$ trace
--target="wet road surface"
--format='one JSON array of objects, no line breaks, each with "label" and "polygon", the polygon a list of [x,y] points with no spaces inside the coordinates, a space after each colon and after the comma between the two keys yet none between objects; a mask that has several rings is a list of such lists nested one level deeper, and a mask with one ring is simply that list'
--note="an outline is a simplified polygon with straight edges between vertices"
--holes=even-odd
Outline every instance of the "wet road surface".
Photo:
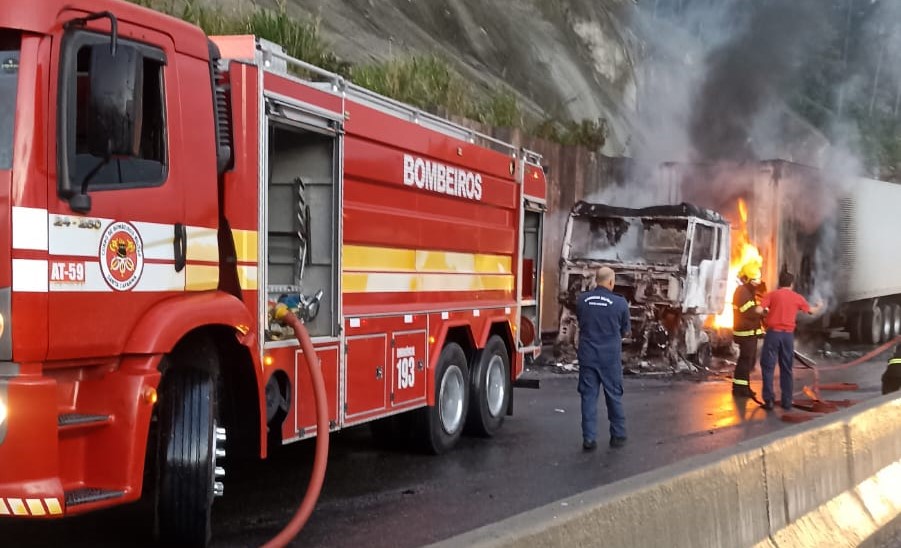
[{"label": "wet road surface", "polygon": [[[319,504],[294,546],[365,547],[419,547],[570,495],[780,429],[792,427],[779,419],[782,410],[767,412],[748,400],[734,400],[727,380],[703,382],[626,377],[624,399],[630,440],[625,448],[612,450],[600,439],[600,447],[593,453],[582,452],[576,375],[534,370],[530,375],[541,377],[541,390],[515,389],[515,411],[494,439],[463,438],[454,451],[439,457],[379,448],[364,425],[333,435],[327,478]],[[279,449],[267,462],[229,468],[225,496],[214,505],[214,547],[258,546],[270,538],[289,520],[306,487],[313,453],[312,440]],[[59,522],[0,522],[0,545],[17,547],[60,546],[74,547],[153,546],[148,502]],[[820,382],[857,382],[861,389],[855,392],[824,392],[822,398],[862,400],[880,395],[880,377],[885,367],[885,355],[854,369],[821,373]],[[810,371],[795,366],[795,391],[812,382]],[[760,392],[759,368],[751,384]],[[607,431],[601,404],[600,432]]]}]

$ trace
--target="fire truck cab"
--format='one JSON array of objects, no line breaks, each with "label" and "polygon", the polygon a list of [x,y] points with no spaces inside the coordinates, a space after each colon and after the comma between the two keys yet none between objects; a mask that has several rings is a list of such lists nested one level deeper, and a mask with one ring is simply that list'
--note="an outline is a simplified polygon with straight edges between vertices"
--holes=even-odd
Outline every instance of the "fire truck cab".
[{"label": "fire truck cab", "polygon": [[281,47],[252,36],[206,37],[198,28],[139,6],[115,0],[34,0],[26,5],[0,0],[0,246],[6,258],[0,265],[0,517],[62,517],[134,501],[147,489],[155,491],[158,532],[165,542],[203,544],[209,540],[211,502],[225,490],[228,460],[244,454],[265,457],[269,445],[315,437],[315,408],[305,358],[291,332],[272,315],[277,304],[289,307],[308,327],[326,381],[331,430],[368,422],[410,433],[434,454],[451,449],[464,429],[490,437],[512,408],[512,383],[521,375],[525,358],[538,352],[542,224],[546,183],[538,155],[355,86],[339,76],[287,56]]}]

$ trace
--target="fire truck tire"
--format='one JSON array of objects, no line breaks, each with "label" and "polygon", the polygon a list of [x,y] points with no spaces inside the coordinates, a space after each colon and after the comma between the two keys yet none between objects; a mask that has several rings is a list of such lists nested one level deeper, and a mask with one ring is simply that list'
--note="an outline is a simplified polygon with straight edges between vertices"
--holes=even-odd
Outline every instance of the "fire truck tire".
[{"label": "fire truck tire", "polygon": [[466,422],[466,429],[468,433],[486,437],[492,437],[503,424],[511,393],[511,381],[509,357],[505,343],[498,335],[490,337],[484,349],[477,354],[471,378],[469,407]]},{"label": "fire truck tire", "polygon": [[161,544],[165,546],[206,546],[211,536],[210,514],[214,496],[216,407],[215,386],[210,372],[188,367],[170,370],[163,379],[159,408],[159,447],[157,481],[156,518]]},{"label": "fire truck tire", "polygon": [[422,408],[420,418],[420,439],[426,451],[435,454],[441,454],[451,449],[458,441],[463,431],[467,410],[469,391],[469,374],[466,355],[458,344],[451,342],[444,347],[439,357],[435,373],[434,391],[435,405]]}]

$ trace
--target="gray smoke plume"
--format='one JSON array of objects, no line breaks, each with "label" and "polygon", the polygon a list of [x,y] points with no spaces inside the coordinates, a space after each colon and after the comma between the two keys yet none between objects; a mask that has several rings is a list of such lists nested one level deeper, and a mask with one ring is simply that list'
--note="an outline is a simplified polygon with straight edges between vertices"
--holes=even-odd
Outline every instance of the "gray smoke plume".
[{"label": "gray smoke plume", "polygon": [[784,105],[785,99],[793,95],[801,80],[801,68],[822,44],[817,41],[826,27],[822,2],[815,0],[759,0],[752,2],[733,3],[734,22],[728,30],[734,33],[734,39],[709,51],[706,61],[707,73],[695,97],[690,124],[690,133],[698,161],[749,161],[761,158],[755,136],[766,146],[788,144],[782,135],[798,120],[792,119]]},{"label": "gray smoke plume", "polygon": [[[901,2],[884,0],[682,0],[675,2],[657,0],[637,10],[633,22],[646,47],[636,69],[638,84],[636,125],[640,130],[634,141],[635,168],[627,180],[591,199],[631,207],[686,201],[721,212],[734,221],[737,198],[751,198],[761,165],[758,160],[780,159],[820,168],[813,191],[808,182],[795,186],[785,183],[784,219],[806,248],[800,268],[796,262],[791,268],[806,278],[805,292],[815,299],[835,302],[835,265],[839,236],[835,220],[839,201],[851,181],[861,173],[860,155],[854,145],[866,138],[847,117],[852,105],[865,104],[860,95],[873,89],[875,109],[891,105],[894,115],[901,109],[901,62],[889,62],[889,46],[882,45],[880,54],[862,53],[863,45],[876,43],[890,21],[901,21]],[[750,217],[772,216],[772,204],[751,203]],[[894,103],[886,98],[885,81],[894,77]],[[845,30],[844,52],[835,50]],[[800,103],[807,118],[794,111]],[[844,112],[833,103],[844,101]],[[811,112],[819,113],[821,118],[809,118]],[[809,108],[813,100],[822,102]]]}]

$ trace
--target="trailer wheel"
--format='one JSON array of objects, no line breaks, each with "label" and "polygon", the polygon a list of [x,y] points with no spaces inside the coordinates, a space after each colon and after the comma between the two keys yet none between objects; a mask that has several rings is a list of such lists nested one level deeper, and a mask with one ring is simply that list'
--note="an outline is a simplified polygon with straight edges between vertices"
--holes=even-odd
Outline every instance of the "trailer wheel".
[{"label": "trailer wheel", "polygon": [[210,514],[214,497],[216,446],[216,408],[215,385],[210,372],[188,367],[182,367],[169,371],[163,379],[159,405],[159,446],[157,474],[156,517],[157,528],[162,545],[193,546],[206,546],[211,538]]},{"label": "trailer wheel", "polygon": [[452,448],[460,438],[465,422],[469,391],[469,376],[466,355],[457,343],[448,343],[442,350],[436,367],[434,389],[435,405],[422,408],[420,418],[420,437],[426,450],[435,454],[441,454]]},{"label": "trailer wheel", "polygon": [[488,341],[484,349],[478,354],[471,378],[469,407],[466,422],[467,431],[480,436],[492,437],[502,425],[509,403],[511,392],[511,379],[509,357],[505,343],[499,336],[493,335]]},{"label": "trailer wheel", "polygon": [[901,305],[895,304],[888,306],[891,311],[892,317],[892,333],[890,338],[894,338],[901,334]]},{"label": "trailer wheel", "polygon": [[882,335],[881,336],[881,342],[891,340],[894,324],[894,312],[891,305],[886,304],[881,307],[883,323]]},{"label": "trailer wheel", "polygon": [[868,344],[880,344],[883,330],[882,310],[877,306],[870,309],[866,309],[862,314],[862,329],[864,337],[864,342]]}]

